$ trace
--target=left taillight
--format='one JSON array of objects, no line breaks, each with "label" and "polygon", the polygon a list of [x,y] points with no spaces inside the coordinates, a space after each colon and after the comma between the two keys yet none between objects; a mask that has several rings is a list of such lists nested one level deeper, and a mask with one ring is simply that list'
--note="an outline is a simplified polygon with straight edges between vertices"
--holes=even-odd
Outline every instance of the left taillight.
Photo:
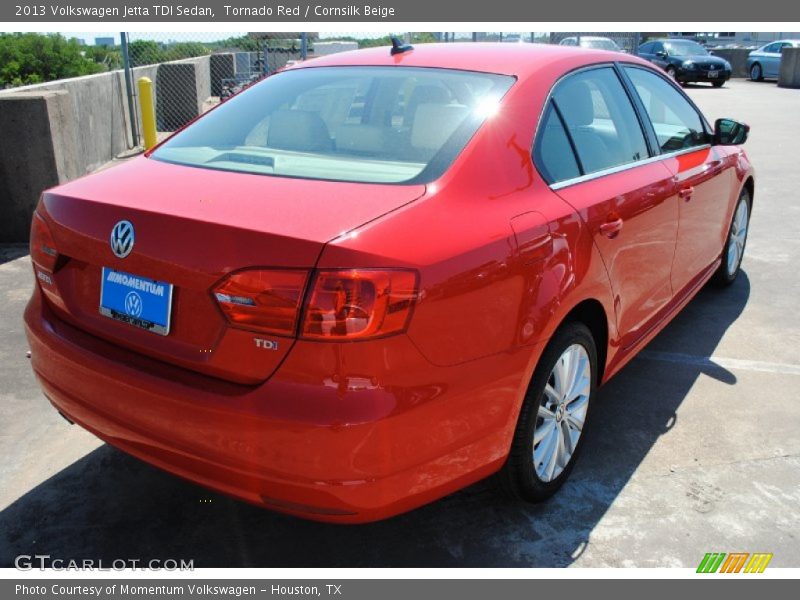
[{"label": "left taillight", "polygon": [[38,266],[51,272],[54,272],[58,257],[58,253],[55,242],[49,227],[44,219],[38,212],[34,212],[31,228],[30,239],[30,253],[32,261]]},{"label": "left taillight", "polygon": [[253,269],[236,272],[230,275],[214,288],[213,294],[225,316],[232,324],[255,331],[282,336],[291,336],[295,334],[304,292],[309,273],[303,270],[259,270]]}]

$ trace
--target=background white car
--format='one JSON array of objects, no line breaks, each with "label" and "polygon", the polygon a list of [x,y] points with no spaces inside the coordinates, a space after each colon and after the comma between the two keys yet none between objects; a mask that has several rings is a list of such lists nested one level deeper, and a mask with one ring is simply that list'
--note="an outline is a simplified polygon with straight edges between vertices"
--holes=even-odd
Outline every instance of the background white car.
[{"label": "background white car", "polygon": [[800,47],[800,40],[779,40],[770,43],[758,49],[753,51],[748,55],[747,64],[750,79],[754,81],[760,81],[766,78],[776,78],[779,76],[781,52],[784,47]]},{"label": "background white car", "polygon": [[558,45],[573,46],[579,46],[583,48],[587,48],[621,52],[622,50],[616,42],[610,38],[597,36],[580,36],[580,38],[574,36],[563,38]]}]

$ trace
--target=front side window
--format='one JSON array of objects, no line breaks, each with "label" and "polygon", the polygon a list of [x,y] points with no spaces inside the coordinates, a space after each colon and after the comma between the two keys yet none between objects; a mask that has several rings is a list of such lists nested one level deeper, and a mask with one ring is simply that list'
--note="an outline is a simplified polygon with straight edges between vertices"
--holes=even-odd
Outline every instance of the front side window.
[{"label": "front side window", "polygon": [[391,67],[318,67],[292,70],[277,74],[236,96],[169,140],[151,155],[156,160],[197,167],[276,176],[376,183],[427,183],[439,177],[452,162],[514,82],[513,77],[492,74],[431,68]]},{"label": "front side window", "polygon": [[672,152],[706,144],[708,140],[701,116],[677,89],[658,75],[642,68],[625,67],[625,71],[629,77],[642,101],[654,128],[661,152]]},{"label": "front side window", "polygon": [[633,107],[614,69],[610,67],[602,67],[576,73],[560,82],[553,93],[553,100],[560,112],[569,135],[575,147],[583,174],[587,174],[645,159],[649,156],[645,138]]}]

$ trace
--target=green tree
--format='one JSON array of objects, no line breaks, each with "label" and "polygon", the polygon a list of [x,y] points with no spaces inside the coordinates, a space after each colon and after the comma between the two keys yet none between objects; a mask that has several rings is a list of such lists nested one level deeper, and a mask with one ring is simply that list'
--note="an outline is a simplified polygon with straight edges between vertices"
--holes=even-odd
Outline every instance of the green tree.
[{"label": "green tree", "polygon": [[68,40],[59,34],[17,33],[0,33],[0,87],[18,86],[102,72],[104,67],[84,55],[82,46],[74,39]]},{"label": "green tree", "polygon": [[121,52],[118,47],[88,46],[84,48],[84,56],[103,66],[107,70],[115,70],[122,68],[122,61]]},{"label": "green tree", "polygon": [[164,53],[161,47],[157,42],[149,40],[136,40],[129,43],[128,48],[128,52],[131,63],[133,67],[158,63],[164,61]]},{"label": "green tree", "polygon": [[202,43],[196,42],[180,42],[172,44],[165,50],[164,55],[165,60],[176,60],[206,55],[210,53],[210,51],[208,47]]}]

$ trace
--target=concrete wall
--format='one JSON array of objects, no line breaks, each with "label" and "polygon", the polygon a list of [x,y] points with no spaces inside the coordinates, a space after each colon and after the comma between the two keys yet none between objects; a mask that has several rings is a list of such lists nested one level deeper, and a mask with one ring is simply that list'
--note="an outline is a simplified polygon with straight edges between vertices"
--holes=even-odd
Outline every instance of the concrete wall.
[{"label": "concrete wall", "polygon": [[313,44],[313,51],[312,56],[324,56],[341,52],[349,51],[358,49],[358,43],[353,41],[335,41],[323,42],[315,41]]},{"label": "concrete wall", "polygon": [[800,88],[800,48],[792,48],[784,47],[782,50],[779,75],[778,84],[780,87],[795,88]]},{"label": "concrete wall", "polygon": [[212,96],[220,96],[222,92],[222,85],[224,80],[235,78],[235,54],[231,53],[219,53],[210,56],[209,68],[211,81],[210,84],[210,92]]},{"label": "concrete wall", "polygon": [[752,51],[748,49],[712,49],[712,54],[728,61],[732,67],[732,77],[748,77],[749,75],[746,62],[749,54]]},{"label": "concrete wall", "polygon": [[159,131],[175,131],[202,113],[205,100],[211,96],[210,56],[159,64],[155,82],[156,98],[157,127]]},{"label": "concrete wall", "polygon": [[0,98],[21,93],[40,93],[50,91],[65,91],[68,96],[69,110],[68,117],[72,123],[79,123],[80,127],[74,128],[74,138],[67,140],[84,174],[102,165],[115,155],[131,147],[127,124],[127,115],[124,79],[121,71],[113,72],[52,82],[0,91]]},{"label": "concrete wall", "polygon": [[0,95],[0,129],[2,136],[0,143],[0,242],[23,242],[28,240],[31,219],[40,194],[45,189],[74,178],[82,174],[80,162],[71,150],[77,135],[71,115],[72,108],[68,92],[61,90],[50,91],[42,90]]}]

